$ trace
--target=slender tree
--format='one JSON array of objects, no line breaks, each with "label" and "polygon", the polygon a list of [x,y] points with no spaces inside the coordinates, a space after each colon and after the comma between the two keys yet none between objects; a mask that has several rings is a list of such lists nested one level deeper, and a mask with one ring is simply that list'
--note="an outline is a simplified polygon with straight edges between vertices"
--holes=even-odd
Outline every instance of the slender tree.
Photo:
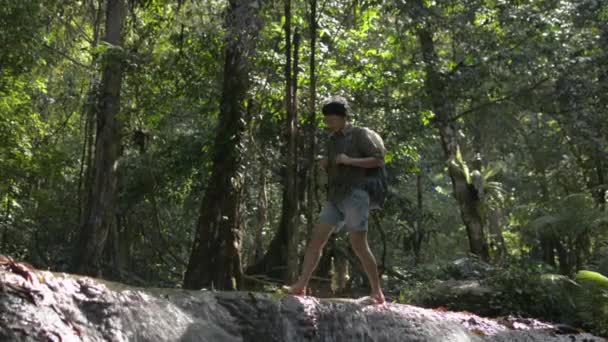
[{"label": "slender tree", "polygon": [[283,191],[283,206],[280,230],[286,231],[288,236],[287,240],[286,263],[287,267],[286,280],[290,281],[294,280],[297,275],[298,260],[297,255],[298,233],[297,235],[298,215],[298,210],[297,157],[297,128],[296,85],[294,74],[296,70],[293,65],[297,59],[297,55],[295,39],[292,39],[292,27],[291,23],[292,19],[292,7],[291,0],[285,0],[285,42],[286,48],[285,77],[286,83],[285,102],[287,115],[285,122],[287,146],[286,147],[285,159],[286,168]]},{"label": "slender tree", "polygon": [[307,230],[310,237],[314,224],[314,217],[316,186],[317,168],[314,164],[315,160],[316,146],[315,132],[317,123],[316,120],[316,67],[316,50],[317,28],[317,0],[309,0],[310,9],[309,18],[310,42],[310,56],[309,67],[310,77],[308,107],[309,114],[307,122],[307,133],[308,145],[307,149],[306,190],[306,210]]}]

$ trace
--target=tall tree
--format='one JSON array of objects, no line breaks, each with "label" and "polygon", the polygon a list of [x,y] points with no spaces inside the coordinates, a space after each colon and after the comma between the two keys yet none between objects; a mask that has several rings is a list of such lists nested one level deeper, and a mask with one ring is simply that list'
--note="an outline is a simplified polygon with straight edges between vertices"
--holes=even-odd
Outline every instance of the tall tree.
[{"label": "tall tree", "polygon": [[292,8],[291,0],[285,0],[285,20],[286,60],[285,68],[286,88],[285,98],[287,115],[285,122],[287,143],[286,150],[286,168],[283,199],[284,199],[280,229],[287,231],[288,238],[287,249],[287,264],[286,281],[290,282],[295,281],[298,274],[298,246],[299,242],[298,223],[300,205],[299,198],[300,191],[298,181],[298,119],[297,96],[297,87],[299,47],[299,34],[297,28],[293,34],[293,39],[291,33]]},{"label": "tall tree", "polygon": [[183,286],[190,289],[205,287],[213,287],[218,289],[233,290],[237,289],[240,283],[242,272],[240,249],[240,224],[239,195],[242,178],[240,170],[240,153],[247,109],[246,104],[250,82],[249,77],[252,56],[255,52],[257,37],[262,25],[259,18],[260,0],[230,0],[227,17],[226,28],[225,57],[219,121],[213,148],[213,163],[211,173],[201,206],[194,243],[185,275]]},{"label": "tall tree", "polygon": [[431,102],[432,108],[436,116],[436,124],[438,129],[445,158],[448,165],[448,170],[452,183],[454,196],[458,203],[462,220],[466,227],[469,241],[470,251],[485,260],[489,260],[489,252],[483,228],[483,219],[479,209],[478,198],[468,181],[467,169],[463,167],[463,162],[458,138],[459,130],[455,122],[456,106],[453,99],[448,96],[446,76],[439,69],[439,60],[435,47],[432,28],[430,21],[429,10],[421,0],[413,1],[415,9],[412,10],[414,20],[418,22],[416,29],[416,34],[418,38],[424,63],[425,77],[424,82],[427,95]]},{"label": "tall tree", "polygon": [[298,231],[299,215],[303,198],[302,188],[304,184],[301,180],[301,168],[299,154],[300,136],[298,124],[298,101],[297,94],[298,80],[300,35],[297,28],[292,35],[292,5],[291,0],[285,0],[284,5],[285,23],[284,27],[285,49],[285,67],[284,71],[285,85],[284,100],[286,112],[284,123],[284,137],[286,141],[283,152],[284,168],[282,175],[282,207],[279,227],[264,257],[247,269],[248,273],[263,273],[277,277],[284,277],[286,281],[290,282],[294,281],[298,273],[298,246],[300,242],[300,235]]},{"label": "tall tree", "polygon": [[[80,166],[80,171],[78,179],[78,195],[79,203],[82,203],[81,198],[87,196],[86,192],[90,189],[92,178],[92,159],[94,140],[95,119],[97,107],[96,104],[96,96],[99,84],[98,73],[91,73],[89,88],[82,112],[84,119],[84,135]],[[91,70],[96,70],[98,59],[95,51],[98,47],[101,24],[103,17],[103,1],[92,1],[90,5],[92,16],[92,23],[93,35],[91,44],[92,56]],[[84,223],[82,215],[83,205],[80,205],[78,213],[79,213],[78,222],[82,227]]]},{"label": "tall tree", "polygon": [[318,23],[317,14],[317,0],[309,0],[310,9],[309,18],[310,42],[310,52],[309,71],[310,75],[309,86],[309,96],[308,109],[309,113],[307,125],[307,133],[308,145],[306,153],[307,157],[306,166],[307,164],[306,187],[306,217],[308,234],[310,235],[313,229],[314,223],[314,210],[315,203],[317,168],[314,164],[316,149],[316,143],[315,134],[317,122],[316,121],[316,77],[316,50],[317,28]]},{"label": "tall tree", "polygon": [[76,248],[73,266],[75,272],[90,275],[98,275],[101,270],[101,260],[109,229],[114,224],[116,189],[116,165],[119,154],[121,121],[118,117],[120,109],[120,96],[123,74],[122,48],[123,40],[123,28],[126,15],[126,5],[124,0],[108,0],[106,7],[106,20],[104,41],[110,46],[104,55],[102,77],[98,101],[97,129],[93,170],[93,180],[89,190],[83,223]]}]

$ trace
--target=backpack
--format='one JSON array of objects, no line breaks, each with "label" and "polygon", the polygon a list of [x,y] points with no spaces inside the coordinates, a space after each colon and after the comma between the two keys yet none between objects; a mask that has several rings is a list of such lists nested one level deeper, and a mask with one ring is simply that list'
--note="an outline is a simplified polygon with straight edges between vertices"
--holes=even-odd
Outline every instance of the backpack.
[{"label": "backpack", "polygon": [[[368,192],[370,199],[370,210],[381,209],[383,208],[388,192],[388,179],[385,165],[377,168],[372,168],[367,170],[366,181],[364,185],[364,190]],[[384,152],[385,150],[384,143],[378,133],[368,128],[364,127],[362,129],[376,146],[380,146]]]}]

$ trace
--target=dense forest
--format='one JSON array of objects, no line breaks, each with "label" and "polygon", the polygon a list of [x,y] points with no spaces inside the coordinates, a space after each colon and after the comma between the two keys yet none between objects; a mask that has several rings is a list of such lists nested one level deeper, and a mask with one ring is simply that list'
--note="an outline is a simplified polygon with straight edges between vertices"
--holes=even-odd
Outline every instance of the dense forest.
[{"label": "dense forest", "polygon": [[[326,176],[315,161],[324,153],[325,132],[319,107],[328,96],[341,95],[350,101],[356,125],[370,127],[384,138],[390,193],[383,210],[372,212],[369,236],[388,296],[397,301],[417,303],[434,296],[427,288],[438,281],[456,277],[456,266],[466,259],[474,273],[497,287],[492,303],[493,314],[518,314],[571,322],[608,336],[608,93],[608,0],[278,0],[79,0],[0,0],[0,253],[44,269],[95,276],[140,286],[272,291],[295,277],[314,222],[325,200]],[[314,279],[319,296],[356,296],[368,283],[344,234],[336,234],[329,243]],[[585,293],[562,290],[557,279],[594,284]]]}]

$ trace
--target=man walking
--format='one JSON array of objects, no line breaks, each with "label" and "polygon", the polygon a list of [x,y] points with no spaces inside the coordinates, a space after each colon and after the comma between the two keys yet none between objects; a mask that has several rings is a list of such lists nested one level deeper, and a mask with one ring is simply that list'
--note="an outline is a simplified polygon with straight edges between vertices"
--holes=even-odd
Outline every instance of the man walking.
[{"label": "man walking", "polygon": [[296,295],[305,295],[308,283],[320,259],[323,248],[337,225],[343,223],[348,234],[353,249],[359,259],[368,278],[371,289],[370,297],[378,304],[384,303],[385,299],[380,286],[376,261],[369,247],[367,239],[368,221],[370,205],[370,197],[366,187],[371,172],[384,165],[384,147],[378,136],[372,138],[369,130],[351,125],[347,119],[351,114],[346,100],[342,97],[332,97],[322,108],[325,123],[330,133],[327,144],[327,159],[321,160],[320,165],[328,173],[328,200],[320,214],[319,221],[314,228],[310,242],[306,250],[300,277],[294,284],[286,287],[287,292]]}]

